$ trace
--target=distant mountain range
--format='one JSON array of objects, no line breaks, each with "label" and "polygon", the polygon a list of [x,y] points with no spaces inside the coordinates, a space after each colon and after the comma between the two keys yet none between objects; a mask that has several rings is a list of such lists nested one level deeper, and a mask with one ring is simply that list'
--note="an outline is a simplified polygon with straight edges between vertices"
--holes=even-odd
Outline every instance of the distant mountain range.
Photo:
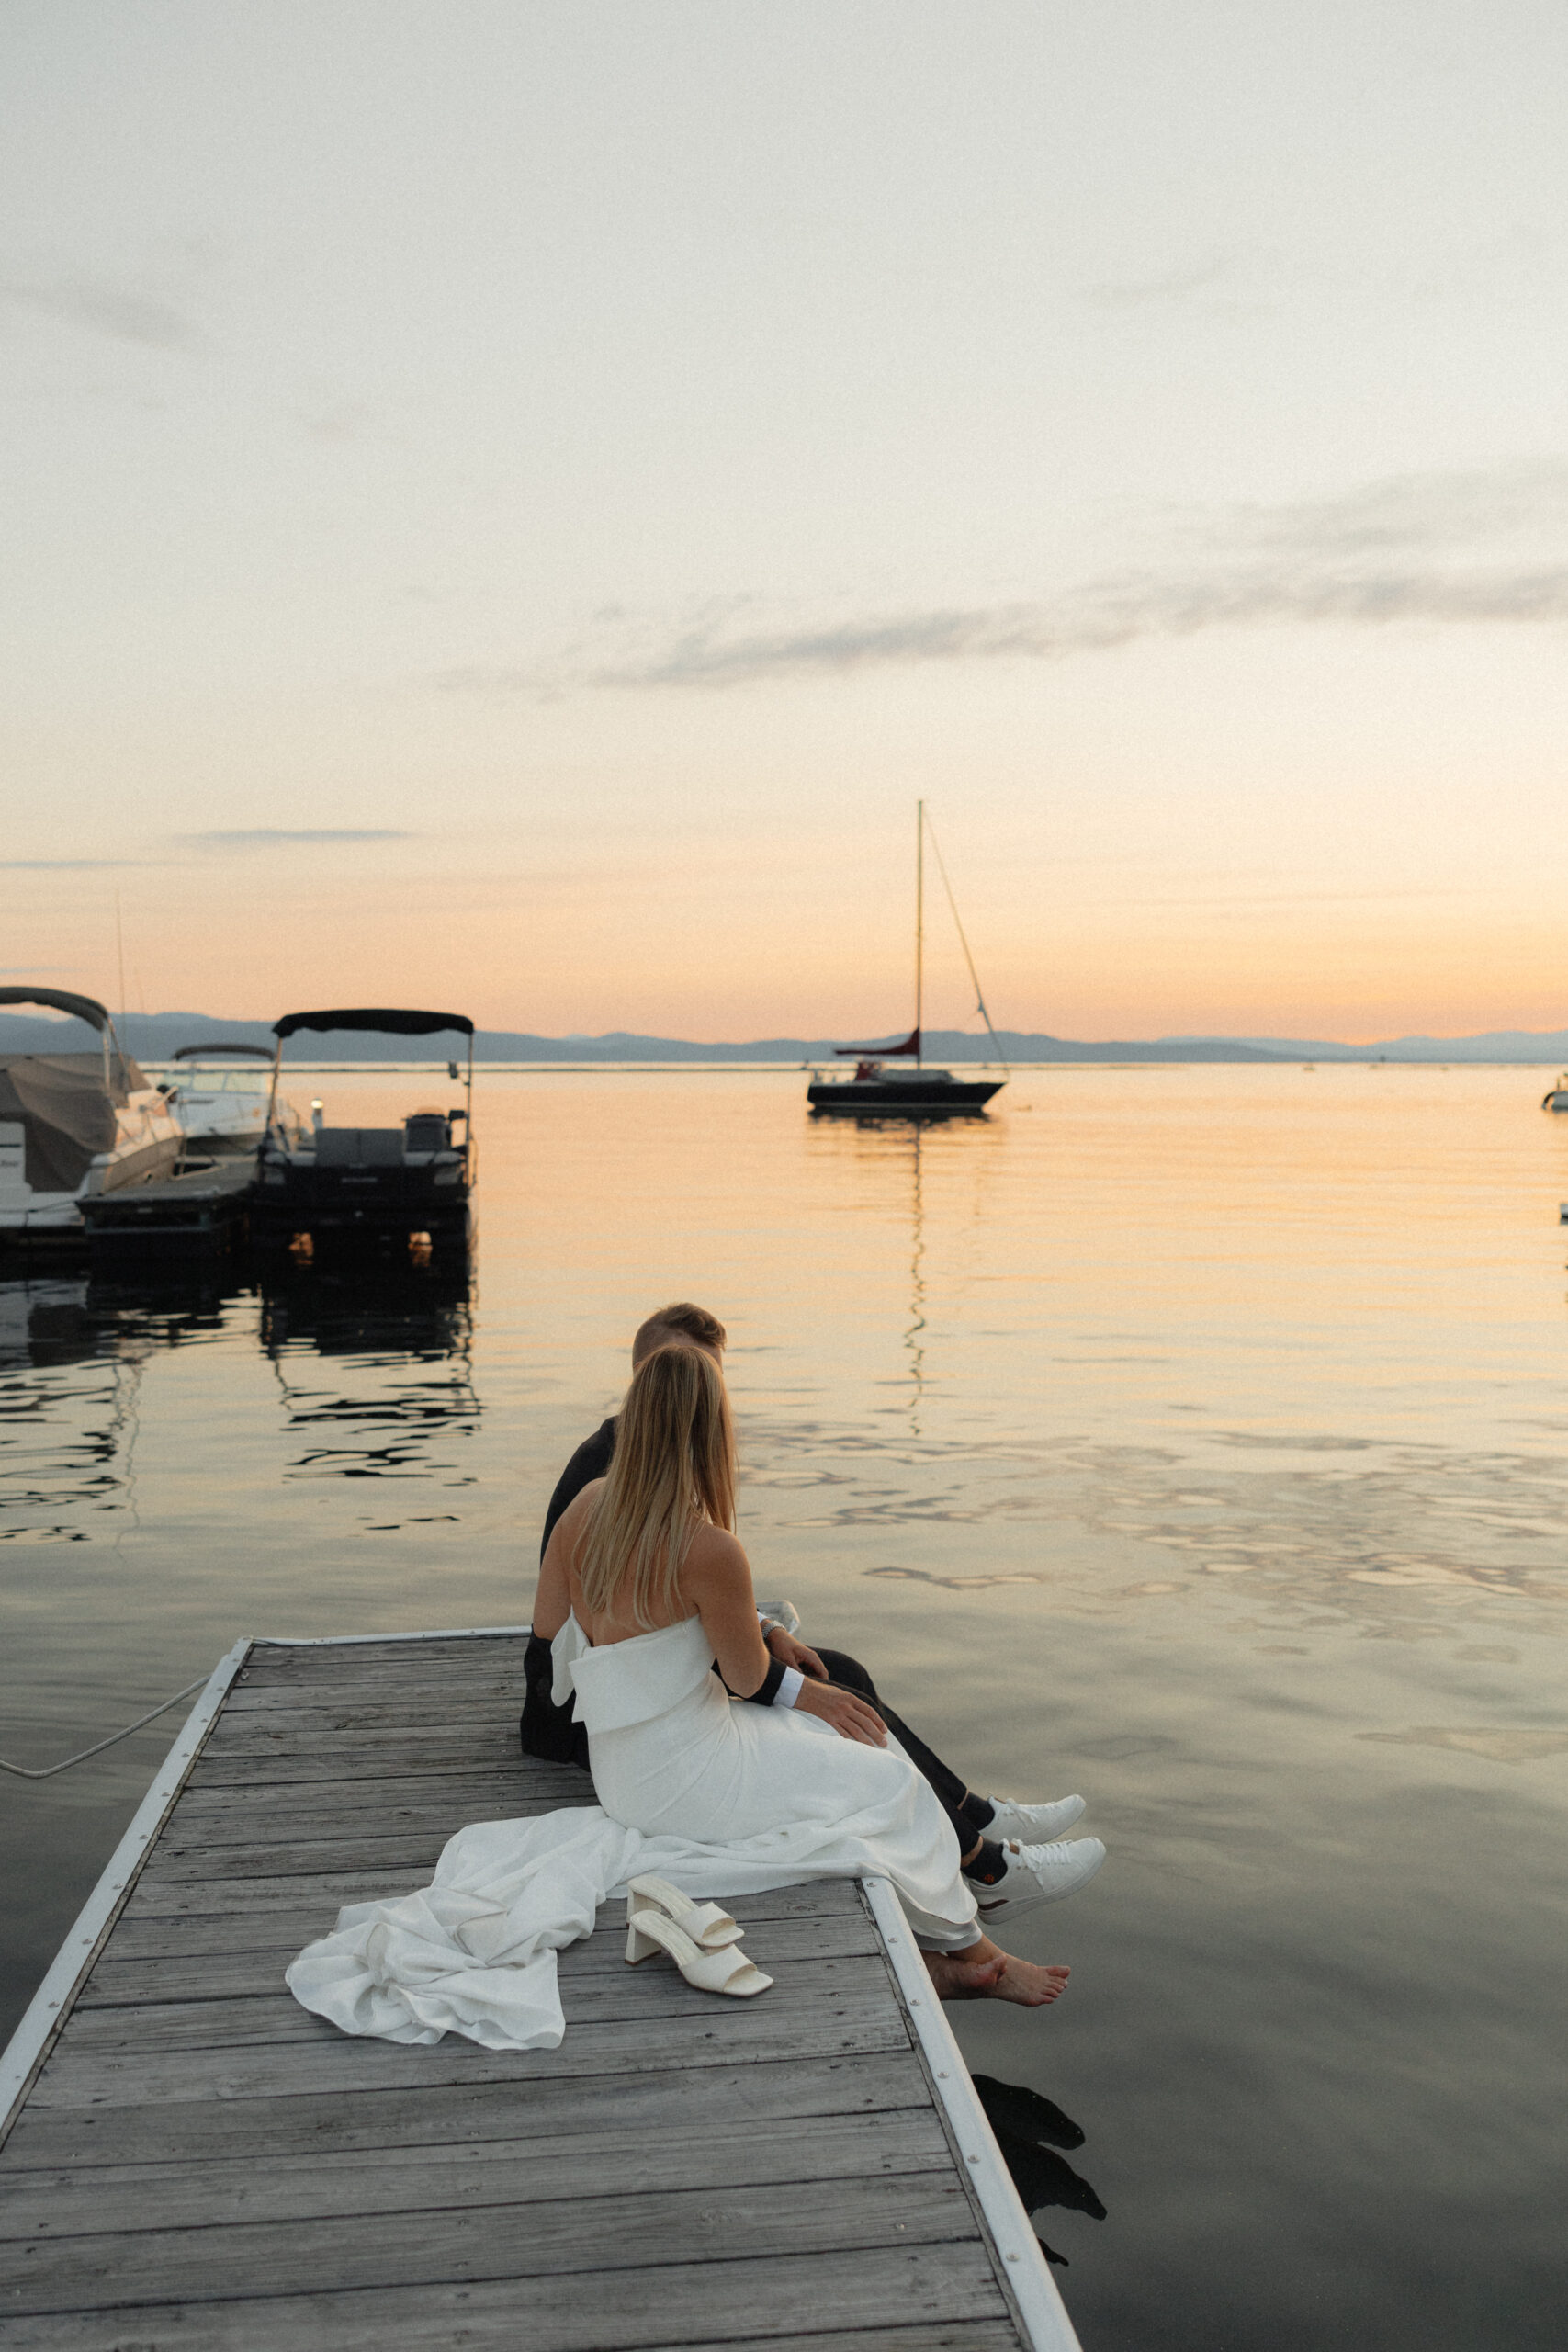
[{"label": "distant mountain range", "polygon": [[[1181,1063],[1263,1063],[1308,1060],[1432,1063],[1541,1063],[1568,1061],[1568,1030],[1542,1033],[1502,1030],[1458,1039],[1412,1035],[1357,1046],[1335,1041],[1263,1037],[1166,1036],[1154,1040],[1073,1041],[1041,1033],[998,1033],[1005,1057],[1019,1064],[1136,1062]],[[716,1045],[615,1031],[595,1036],[547,1037],[527,1033],[479,1032],[475,1039],[477,1060],[585,1065],[626,1062],[716,1064],[832,1062],[837,1040],[779,1037]],[[185,1012],[124,1015],[116,1025],[128,1052],[147,1062],[164,1062],[179,1046],[222,1041],[273,1047],[269,1024]],[[321,1037],[303,1034],[289,1043],[290,1062],[436,1059],[448,1050],[461,1059],[467,1049],[461,1038],[414,1040],[355,1032]],[[89,1044],[88,1033],[77,1025],[19,1014],[0,1014],[0,1054],[78,1050]],[[964,1032],[927,1031],[926,1058],[940,1063],[974,1064],[996,1057],[989,1040]]]}]

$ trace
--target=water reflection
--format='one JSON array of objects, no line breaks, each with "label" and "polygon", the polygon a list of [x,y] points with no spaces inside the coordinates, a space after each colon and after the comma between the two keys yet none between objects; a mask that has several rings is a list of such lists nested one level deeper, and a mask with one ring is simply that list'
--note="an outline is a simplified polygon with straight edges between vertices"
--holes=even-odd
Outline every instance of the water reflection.
[{"label": "water reflection", "polygon": [[259,1346],[284,1399],[286,1438],[298,1442],[280,1470],[283,1478],[418,1478],[446,1486],[470,1483],[460,1458],[462,1442],[476,1431],[480,1408],[472,1374],[473,1297],[469,1269],[371,1262],[334,1268],[288,1265],[255,1272],[239,1261],[219,1269],[166,1270],[139,1282],[44,1271],[0,1283],[0,1544],[85,1543],[105,1532],[99,1513],[135,1513],[137,1443],[145,1380],[155,1359],[212,1340]]},{"label": "water reflection", "polygon": [[[1020,2199],[1032,2217],[1051,2206],[1079,2212],[1098,2221],[1106,2219],[1106,2210],[1093,2188],[1057,2151],[1082,2147],[1086,2134],[1053,2100],[1027,2086],[1007,2083],[978,2072],[972,2078]],[[1068,2259],[1041,2239],[1049,2262],[1066,2267]]]},{"label": "water reflection", "polygon": [[910,1433],[913,1438],[920,1437],[920,1408],[924,1398],[925,1352],[922,1336],[926,1329],[924,1272],[925,1238],[920,1128],[917,1123],[911,1137],[912,1171],[910,1291],[910,1318],[904,1342],[908,1359],[911,1383]]},{"label": "water reflection", "polygon": [[476,1432],[481,1406],[472,1379],[472,1276],[468,1265],[378,1263],[326,1265],[307,1262],[266,1271],[262,1279],[260,1338],[285,1402],[289,1434],[303,1441],[284,1472],[285,1478],[433,1478],[442,1485],[471,1484],[458,1459],[459,1444]]},{"label": "water reflection", "polygon": [[148,1288],[58,1273],[40,1273],[0,1283],[0,1469],[5,1473],[5,1509],[0,1517],[0,1541],[31,1543],[89,1540],[75,1514],[116,1509],[133,1492],[135,1446],[143,1370],[156,1351],[222,1327],[224,1299],[209,1285]]}]

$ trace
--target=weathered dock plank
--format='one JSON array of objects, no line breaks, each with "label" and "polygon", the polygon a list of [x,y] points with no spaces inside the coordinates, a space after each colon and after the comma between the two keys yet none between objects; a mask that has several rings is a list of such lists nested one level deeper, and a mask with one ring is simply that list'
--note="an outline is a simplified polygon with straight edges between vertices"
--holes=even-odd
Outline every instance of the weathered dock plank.
[{"label": "weathered dock plank", "polygon": [[753,1955],[776,1981],[762,2004],[715,2002],[660,1963],[626,1970],[619,1918],[559,1955],[567,2037],[557,2052],[488,2052],[455,2035],[429,2048],[343,2036],[296,2005],[282,1969],[347,1903],[404,1893],[424,1881],[447,1838],[472,1820],[520,1818],[592,1799],[584,1776],[521,1759],[514,1746],[525,1637],[498,1634],[242,1648],[187,1729],[6,2061],[13,2103],[0,2151],[0,2346],[7,2352],[314,2352],[316,2347],[570,2352],[788,2345],[796,2352],[1071,2352],[1075,2341],[889,1890],[829,1880],[734,1901]]},{"label": "weathered dock plank", "polygon": [[[0,2320],[0,2345],[8,2352],[604,2352],[609,2346],[641,2352],[688,2352],[698,2340],[727,2346],[789,2343],[829,2322],[861,2351],[902,2352],[908,2325],[947,2324],[959,2352],[973,2352],[976,2323],[1009,2323],[1008,2306],[978,2243],[808,2254],[716,2262],[707,2258],[606,2273],[590,2293],[581,2277],[521,2283],[511,2278],[389,2290],[271,2295],[244,2301],[124,2305]],[[1013,2324],[989,2340],[1014,2352],[1023,2339]]]}]

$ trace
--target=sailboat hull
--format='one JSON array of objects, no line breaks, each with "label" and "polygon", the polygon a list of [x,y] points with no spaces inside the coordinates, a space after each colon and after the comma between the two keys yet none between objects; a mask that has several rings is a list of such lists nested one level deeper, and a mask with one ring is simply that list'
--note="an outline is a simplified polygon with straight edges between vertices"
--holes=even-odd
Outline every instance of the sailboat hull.
[{"label": "sailboat hull", "polygon": [[944,1074],[913,1073],[873,1079],[812,1082],[807,1089],[808,1104],[814,1113],[847,1115],[929,1119],[978,1114],[1000,1090],[1005,1080],[956,1080]]}]

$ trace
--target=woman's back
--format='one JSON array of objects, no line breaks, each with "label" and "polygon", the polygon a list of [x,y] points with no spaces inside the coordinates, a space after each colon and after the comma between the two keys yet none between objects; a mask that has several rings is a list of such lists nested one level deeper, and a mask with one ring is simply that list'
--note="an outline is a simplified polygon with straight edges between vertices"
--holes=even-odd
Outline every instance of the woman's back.
[{"label": "woman's back", "polygon": [[700,1592],[745,1558],[735,1538],[693,1514],[673,1584],[650,1600],[640,1622],[632,1597],[632,1565],[629,1559],[601,1606],[586,1594],[577,1564],[605,1483],[603,1479],[591,1482],[562,1516],[557,1532],[563,1538],[561,1565],[572,1614],[588,1641],[596,1648],[606,1647],[683,1623],[701,1613]]},{"label": "woman's back", "polygon": [[735,1469],[733,1432],[719,1369],[703,1351],[671,1346],[656,1351],[637,1367],[617,1419],[615,1450],[606,1476],[584,1487],[556,1524],[543,1561],[535,1612],[536,1630],[553,1641],[570,1612],[584,1638],[596,1648],[613,1647],[698,1618],[728,1688],[742,1696],[759,1689],[772,1663],[759,1630],[747,1557],[734,1535]]}]

